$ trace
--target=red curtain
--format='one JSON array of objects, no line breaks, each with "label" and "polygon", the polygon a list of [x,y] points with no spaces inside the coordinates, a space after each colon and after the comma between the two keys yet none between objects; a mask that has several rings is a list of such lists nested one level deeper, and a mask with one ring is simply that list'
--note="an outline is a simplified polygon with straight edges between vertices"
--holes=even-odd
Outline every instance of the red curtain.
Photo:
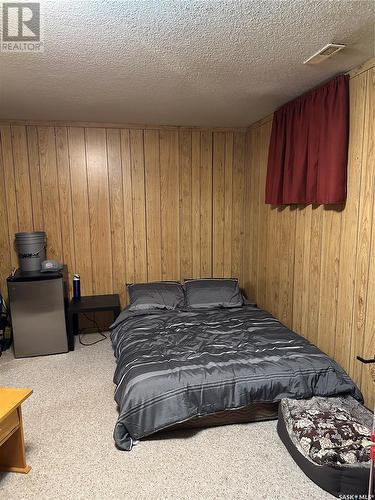
[{"label": "red curtain", "polygon": [[286,104],[274,113],[269,150],[266,186],[266,203],[275,205],[286,204],[340,204],[346,201],[347,158],[349,131],[349,75],[340,75],[326,84]]}]

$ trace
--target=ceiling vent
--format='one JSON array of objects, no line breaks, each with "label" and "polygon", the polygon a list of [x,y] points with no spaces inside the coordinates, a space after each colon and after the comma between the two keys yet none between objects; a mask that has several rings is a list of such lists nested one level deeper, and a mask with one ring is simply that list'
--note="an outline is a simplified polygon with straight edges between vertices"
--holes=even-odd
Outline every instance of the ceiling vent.
[{"label": "ceiling vent", "polygon": [[313,55],[306,60],[305,60],[303,64],[318,64],[340,51],[346,47],[346,45],[334,43],[331,43],[326,45],[321,49]]}]

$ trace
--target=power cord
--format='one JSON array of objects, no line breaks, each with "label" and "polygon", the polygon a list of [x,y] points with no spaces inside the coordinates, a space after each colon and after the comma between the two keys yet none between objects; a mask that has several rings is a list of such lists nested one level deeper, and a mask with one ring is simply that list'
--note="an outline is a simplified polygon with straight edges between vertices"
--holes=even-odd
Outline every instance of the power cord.
[{"label": "power cord", "polygon": [[104,333],[103,333],[96,320],[91,318],[85,313],[83,313],[86,319],[90,321],[96,326],[97,332],[101,337],[101,338],[97,340],[90,343],[84,343],[82,339],[83,335],[87,335],[83,333],[85,329],[86,330],[90,328],[84,328],[79,330],[79,341],[81,345],[86,346],[91,346],[101,342],[108,338],[107,337]]}]

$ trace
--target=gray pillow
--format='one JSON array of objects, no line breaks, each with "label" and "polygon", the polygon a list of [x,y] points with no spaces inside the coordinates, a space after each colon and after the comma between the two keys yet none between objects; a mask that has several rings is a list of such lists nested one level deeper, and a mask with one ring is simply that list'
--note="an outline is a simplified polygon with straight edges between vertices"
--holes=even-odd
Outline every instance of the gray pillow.
[{"label": "gray pillow", "polygon": [[128,285],[128,290],[130,302],[129,310],[165,309],[171,310],[179,307],[183,307],[185,303],[184,291],[182,285],[176,282],[166,282],[158,282]]},{"label": "gray pillow", "polygon": [[223,307],[225,308],[238,307],[243,305],[243,297],[240,291],[238,281],[236,278],[209,278],[205,279],[186,280],[184,284],[185,289],[187,306],[191,308],[202,308]]}]

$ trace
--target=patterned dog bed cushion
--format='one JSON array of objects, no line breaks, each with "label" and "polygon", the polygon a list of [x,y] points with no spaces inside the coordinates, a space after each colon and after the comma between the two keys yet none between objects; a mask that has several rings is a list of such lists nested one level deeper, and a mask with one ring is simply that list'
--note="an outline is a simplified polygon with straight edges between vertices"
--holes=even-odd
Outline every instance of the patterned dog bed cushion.
[{"label": "patterned dog bed cushion", "polygon": [[369,447],[364,447],[362,442],[370,440],[370,431],[372,424],[373,414],[352,397],[348,396],[334,398],[316,397],[306,400],[283,399],[280,404],[279,411],[278,432],[281,439],[296,462],[312,480],[324,489],[337,496],[347,494],[365,494],[368,488],[370,465],[370,452]]}]

